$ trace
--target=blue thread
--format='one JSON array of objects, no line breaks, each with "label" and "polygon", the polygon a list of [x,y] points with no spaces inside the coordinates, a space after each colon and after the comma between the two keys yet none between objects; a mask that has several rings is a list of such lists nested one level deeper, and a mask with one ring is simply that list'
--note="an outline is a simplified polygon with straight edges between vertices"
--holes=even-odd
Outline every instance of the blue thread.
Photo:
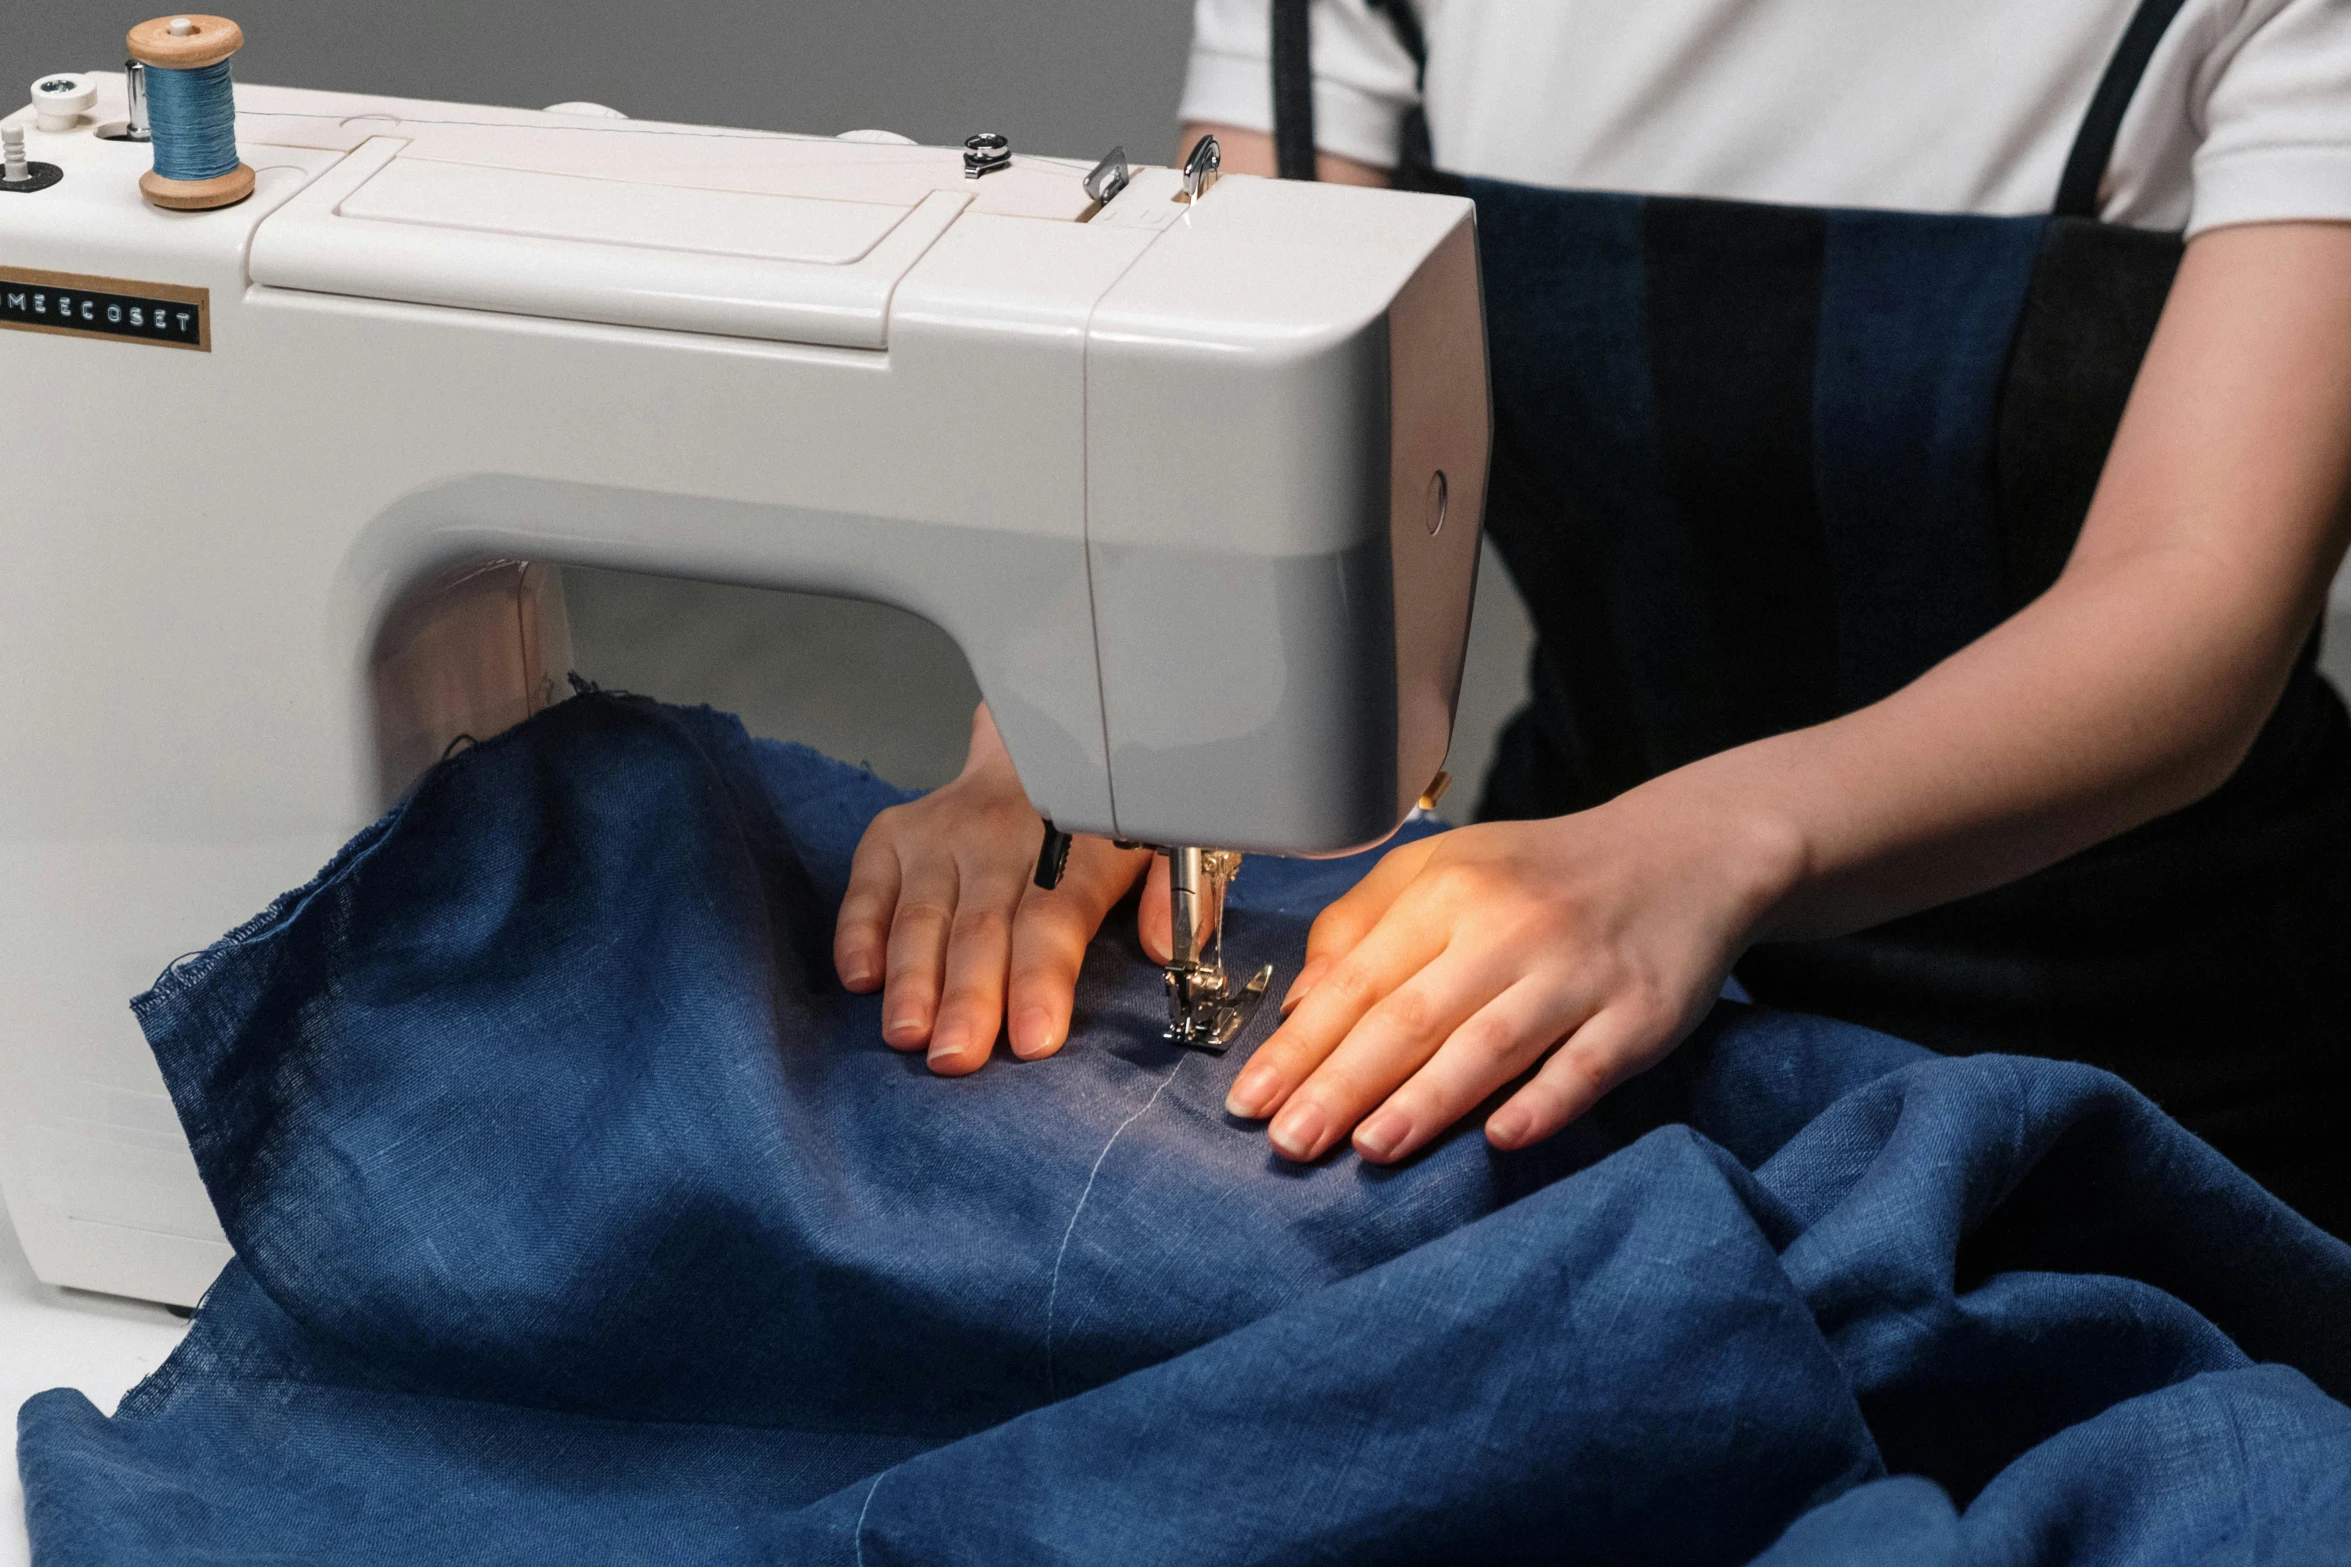
[{"label": "blue thread", "polygon": [[148,65],[145,74],[155,173],[163,178],[186,181],[210,180],[233,172],[240,162],[235,139],[235,113],[229,61],[223,60],[209,66],[184,71]]}]

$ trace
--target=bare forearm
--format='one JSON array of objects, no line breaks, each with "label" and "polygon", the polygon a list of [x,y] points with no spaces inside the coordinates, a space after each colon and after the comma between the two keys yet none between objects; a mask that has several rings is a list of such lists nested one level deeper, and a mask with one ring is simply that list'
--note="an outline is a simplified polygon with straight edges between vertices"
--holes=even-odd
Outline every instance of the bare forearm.
[{"label": "bare forearm", "polygon": [[2068,583],[1895,696],[1830,724],[1757,742],[1696,764],[1649,786],[1685,808],[1753,818],[1778,847],[1766,873],[1786,878],[1757,934],[1789,938],[1842,933],[2003,884],[2203,796],[2231,773],[2281,689],[2300,636],[2255,636],[2209,596],[2209,577],[2194,561],[2150,559],[2092,580]]},{"label": "bare forearm", "polygon": [[2278,696],[2342,550],[2341,504],[2351,457],[2351,229],[2316,226],[2218,232],[2192,246],[2078,546],[2060,583],[2024,611],[1888,699],[1834,722],[1728,751],[1644,786],[1655,808],[1700,814],[1754,837],[1767,886],[1758,897],[1758,934],[1790,937],[1840,933],[1998,885],[2202,797],[2233,771]]}]

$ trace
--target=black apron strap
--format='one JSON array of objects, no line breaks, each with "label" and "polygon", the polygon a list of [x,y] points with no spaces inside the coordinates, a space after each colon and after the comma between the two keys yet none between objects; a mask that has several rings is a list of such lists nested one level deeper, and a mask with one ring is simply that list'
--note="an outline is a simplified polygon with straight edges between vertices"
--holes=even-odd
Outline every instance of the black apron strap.
[{"label": "black apron strap", "polygon": [[1278,174],[1280,178],[1312,181],[1317,174],[1309,19],[1311,0],[1271,0],[1271,56],[1273,79],[1274,136]]},{"label": "black apron strap", "polygon": [[2059,217],[2097,218],[2100,190],[2124,118],[2145,71],[2166,31],[2184,4],[2184,0],[2141,0],[2097,87],[2066,162],[2052,210]]},{"label": "black apron strap", "polygon": [[1414,63],[1420,80],[1425,81],[1427,54],[1424,33],[1411,0],[1367,0],[1368,8],[1387,16],[1402,46]]},{"label": "black apron strap", "polygon": [[[1398,163],[1392,183],[1402,189],[1432,189],[1435,170],[1432,146],[1424,103],[1416,103],[1406,116],[1401,127]],[[1417,90],[1425,94],[1427,59],[1426,39],[1412,0],[1367,0],[1373,10],[1386,14],[1401,44],[1415,65]]]},{"label": "black apron strap", "polygon": [[[1281,178],[1311,180],[1317,175],[1310,31],[1310,0],[1271,0],[1271,52],[1276,168]],[[1425,112],[1416,105],[1403,123],[1396,183],[1401,188],[1424,188],[1433,166]],[[1369,9],[1387,16],[1401,44],[1415,64],[1417,87],[1426,84],[1426,39],[1411,0],[1365,0]]]}]

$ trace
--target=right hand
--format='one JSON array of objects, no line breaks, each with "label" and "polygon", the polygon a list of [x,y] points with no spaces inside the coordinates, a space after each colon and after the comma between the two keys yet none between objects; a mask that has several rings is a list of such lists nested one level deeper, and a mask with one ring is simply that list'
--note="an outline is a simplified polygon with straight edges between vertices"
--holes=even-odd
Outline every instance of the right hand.
[{"label": "right hand", "polygon": [[1084,951],[1104,918],[1155,858],[1146,850],[1121,850],[1102,837],[1075,837],[1061,884],[1050,893],[1033,885],[1043,827],[984,704],[976,710],[967,763],[957,779],[930,794],[880,813],[860,840],[836,928],[835,961],[843,984],[854,993],[883,989],[883,1039],[901,1052],[927,1048],[929,1068],[943,1075],[967,1074],[985,1064],[1006,1021],[1014,1054],[1028,1060],[1051,1055],[1067,1040]]}]

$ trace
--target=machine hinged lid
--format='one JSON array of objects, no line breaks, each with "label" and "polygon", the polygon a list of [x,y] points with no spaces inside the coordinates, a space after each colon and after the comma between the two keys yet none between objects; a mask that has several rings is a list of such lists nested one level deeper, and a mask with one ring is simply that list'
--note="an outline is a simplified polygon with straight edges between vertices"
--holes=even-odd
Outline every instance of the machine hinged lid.
[{"label": "machine hinged lid", "polygon": [[[477,133],[464,145],[435,149],[403,136],[375,135],[256,226],[250,259],[252,281],[273,287],[563,319],[862,349],[886,347],[888,301],[897,282],[971,201],[971,194],[928,181],[855,176],[855,160],[877,149],[843,145],[844,160],[812,160],[808,143],[761,137],[752,144],[782,150],[774,169],[733,168],[730,189],[686,159],[678,182],[666,182],[644,157],[597,162],[589,134],[584,150],[543,135],[508,148]],[[729,148],[732,164],[746,161],[740,146]],[[456,161],[433,150],[491,160]]]}]

